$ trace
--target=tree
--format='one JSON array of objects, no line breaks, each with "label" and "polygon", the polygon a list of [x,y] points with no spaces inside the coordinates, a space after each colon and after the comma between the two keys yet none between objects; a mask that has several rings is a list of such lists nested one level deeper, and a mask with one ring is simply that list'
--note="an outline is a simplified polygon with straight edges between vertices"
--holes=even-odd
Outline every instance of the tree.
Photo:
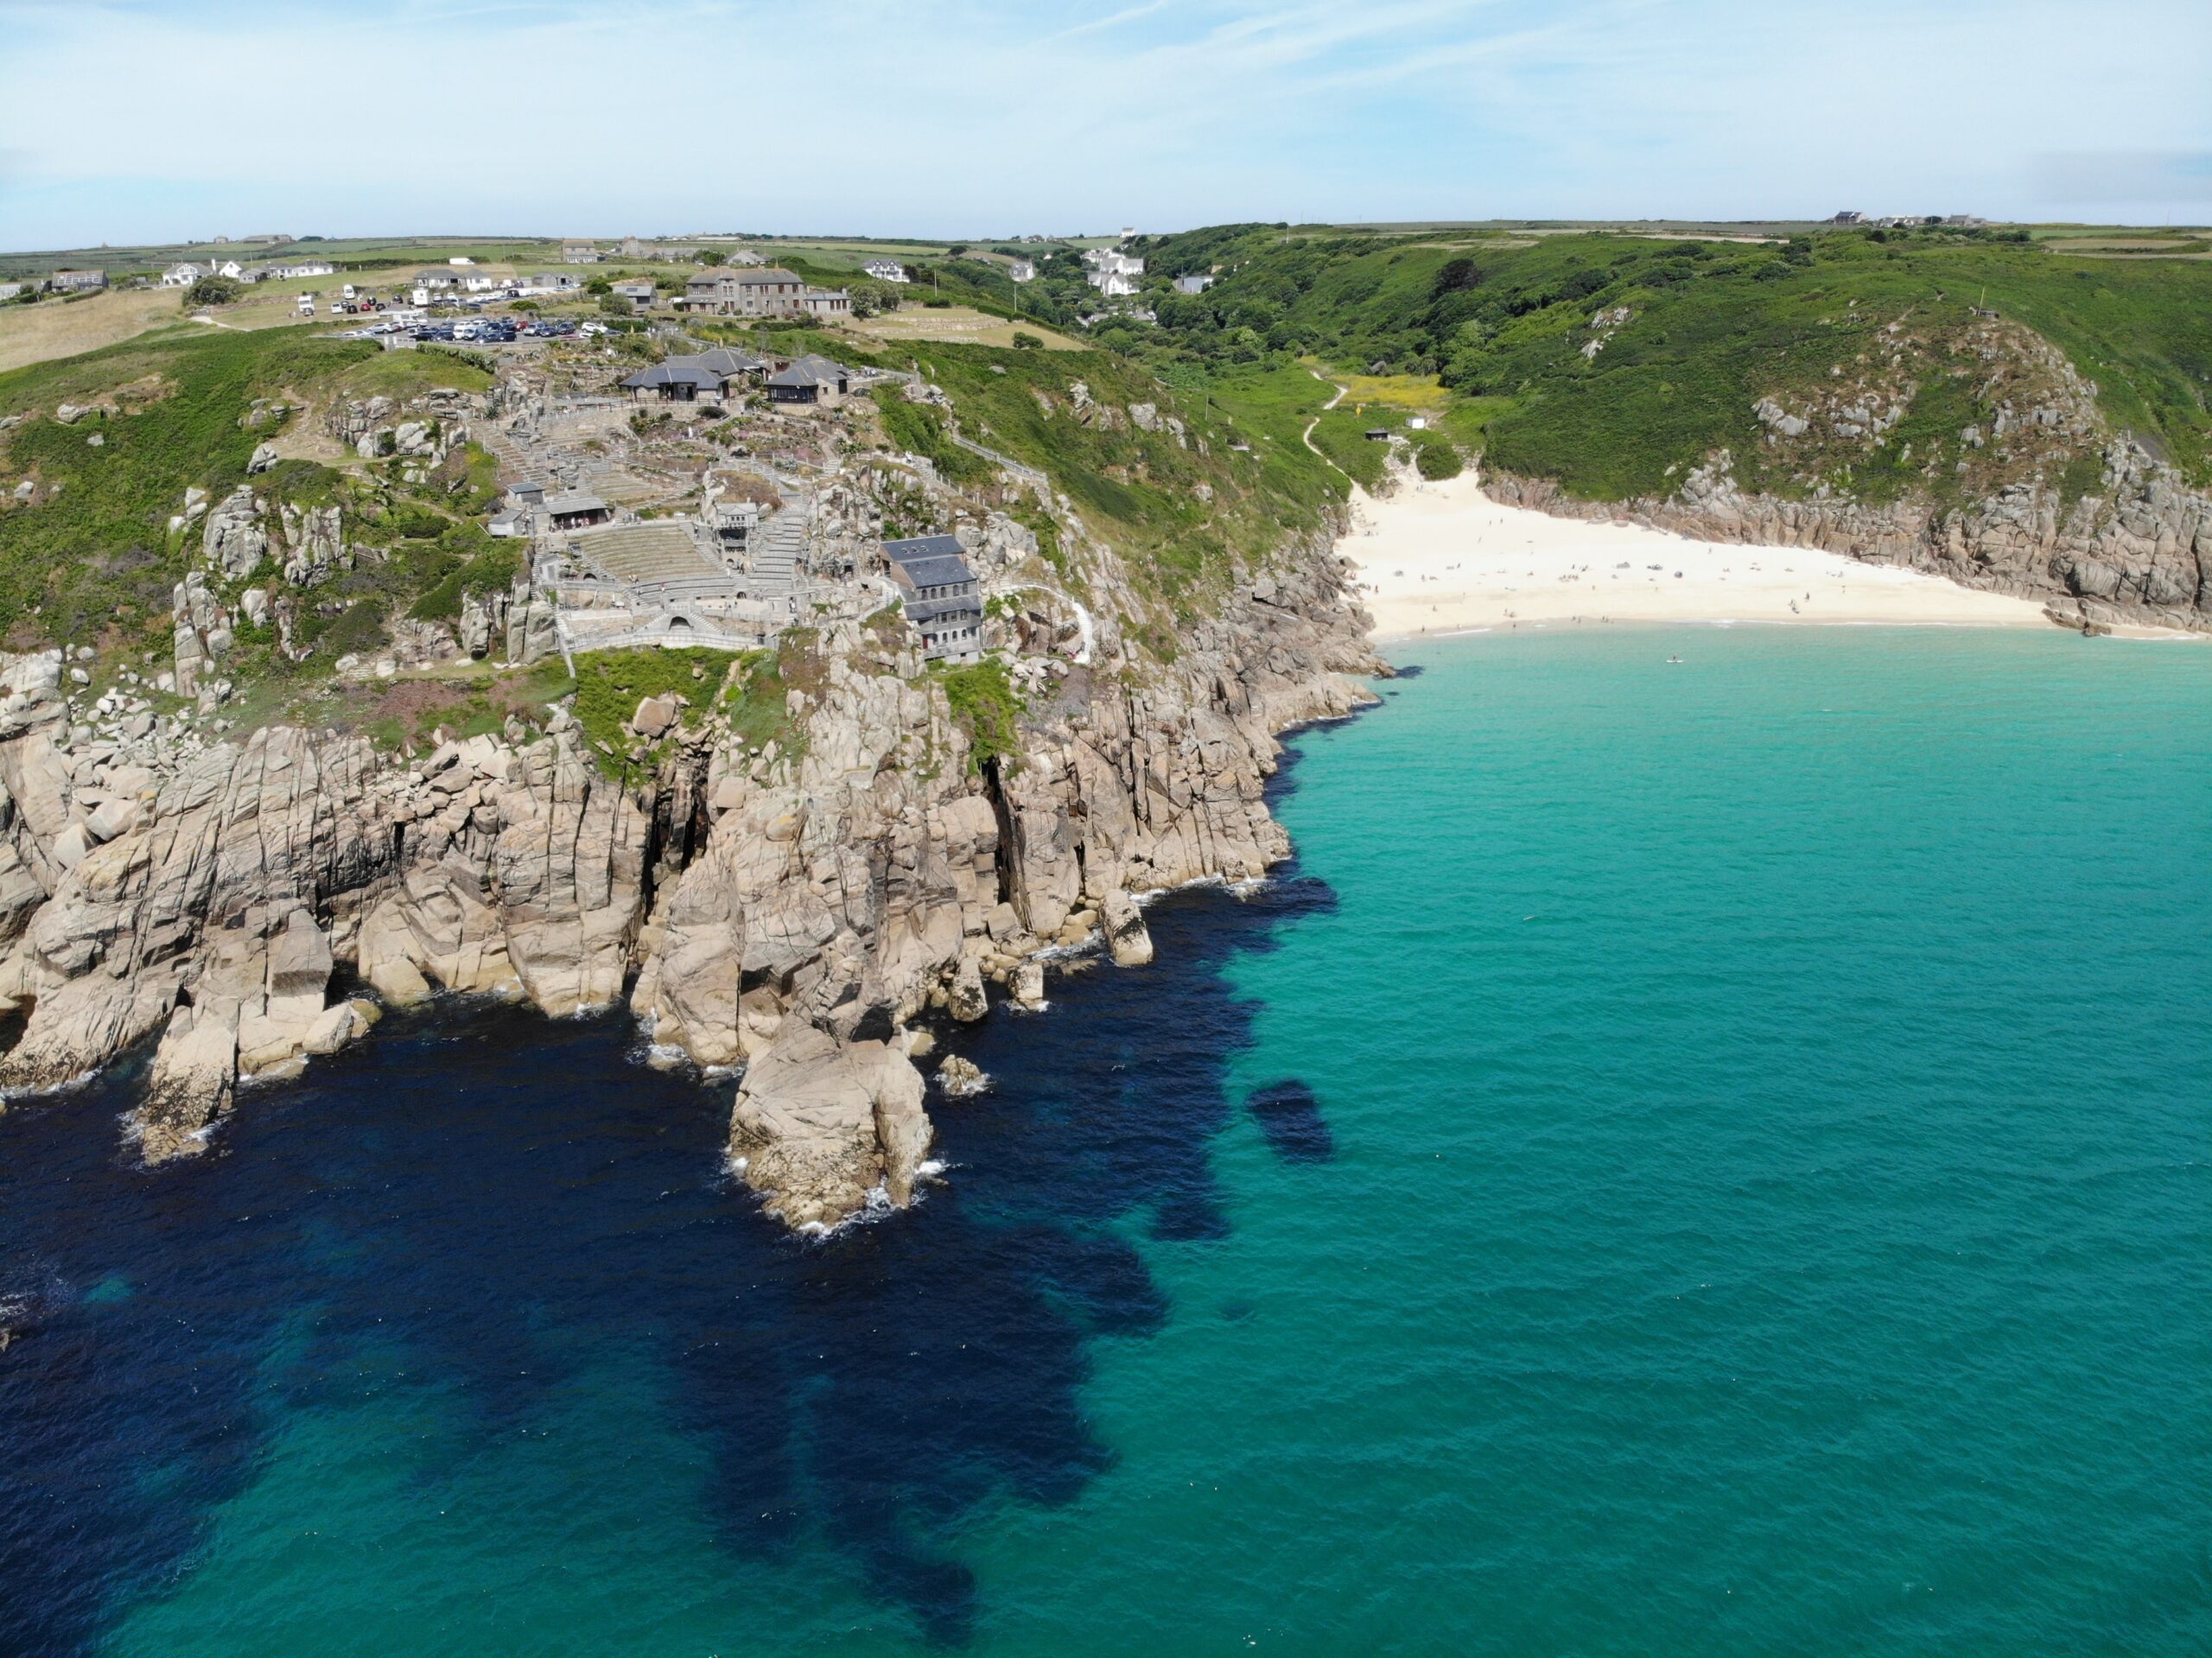
[{"label": "tree", "polygon": [[1440,298],[1450,293],[1478,286],[1483,281],[1483,274],[1471,258],[1457,257],[1448,261],[1439,270],[1432,287],[1432,298]]},{"label": "tree", "polygon": [[243,290],[242,284],[234,279],[208,274],[197,279],[184,295],[183,304],[188,308],[197,306],[217,306],[231,303],[238,298]]},{"label": "tree", "polygon": [[1045,344],[1040,337],[1024,331],[1015,331],[1012,337],[1012,343],[1016,349],[1041,349]]},{"label": "tree", "polygon": [[698,263],[702,266],[712,268],[721,266],[726,263],[727,256],[723,251],[711,248],[702,251],[698,257]]},{"label": "tree", "polygon": [[589,295],[603,297],[612,293],[612,283],[605,277],[594,276],[586,283],[584,291]]}]

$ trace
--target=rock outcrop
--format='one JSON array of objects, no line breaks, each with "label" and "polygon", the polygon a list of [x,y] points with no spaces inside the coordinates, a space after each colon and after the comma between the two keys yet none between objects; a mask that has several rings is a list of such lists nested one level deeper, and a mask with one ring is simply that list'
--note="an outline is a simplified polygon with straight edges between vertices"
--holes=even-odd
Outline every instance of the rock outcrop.
[{"label": "rock outcrop", "polygon": [[[2191,487],[2128,433],[2115,431],[2099,409],[2096,389],[2056,346],[2021,325],[1980,314],[1965,329],[1924,331],[1904,317],[1870,333],[1870,344],[1821,387],[1757,397],[1749,410],[1760,431],[1754,454],[1718,450],[1684,474],[1671,493],[1610,503],[1577,500],[1549,480],[1486,473],[1485,487],[1494,499],[1564,517],[1629,521],[1715,541],[1819,548],[1874,562],[1917,569],[1963,585],[2044,601],[2057,620],[2085,627],[2136,622],[2197,631],[2212,630],[2212,496]],[[1931,378],[1968,382],[1985,415],[1961,427],[1904,442],[1905,423]],[[1860,468],[1904,472],[1911,486],[1894,499],[1868,500],[1853,484]],[[1745,475],[1784,484],[1783,494],[1743,485]]]},{"label": "rock outcrop", "polygon": [[[645,700],[631,724],[645,763],[626,784],[607,777],[565,713],[542,734],[446,743],[416,763],[380,761],[364,738],[276,727],[230,741],[171,730],[111,692],[86,709],[58,653],[0,663],[0,994],[29,1013],[0,1066],[0,1089],[66,1084],[140,1043],[154,1049],[136,1134],[154,1163],[198,1150],[251,1079],[286,1074],[365,1033],[378,1011],[449,989],[515,998],[561,1015],[628,1000],[656,1041],[704,1066],[746,1067],[730,1128],[732,1164],[789,1225],[832,1225],[872,1204],[910,1201],[931,1139],[911,1023],[928,1013],[976,1020],[997,993],[1020,1007],[1044,1003],[1044,950],[1097,938],[1124,965],[1149,960],[1151,942],[1130,893],[1206,878],[1255,878],[1288,851],[1262,794],[1286,726],[1342,715],[1370,699],[1351,676],[1379,670],[1336,559],[1318,537],[1245,579],[1213,619],[1188,628],[1173,665],[1135,663],[1112,617],[1025,610],[1003,625],[1025,706],[1015,752],[979,753],[910,642],[850,621],[834,625],[785,664],[787,724],[776,741],[749,740],[711,696]],[[227,619],[190,581],[179,594],[179,669],[214,661]],[[241,566],[249,520],[231,498],[210,569]],[[283,545],[328,547],[337,527],[286,517]],[[376,998],[333,994],[348,971]]]}]

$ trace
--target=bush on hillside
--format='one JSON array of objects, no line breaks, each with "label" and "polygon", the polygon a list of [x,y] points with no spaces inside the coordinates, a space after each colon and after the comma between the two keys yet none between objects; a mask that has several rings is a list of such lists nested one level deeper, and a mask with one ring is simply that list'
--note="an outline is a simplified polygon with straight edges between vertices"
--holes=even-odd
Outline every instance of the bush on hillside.
[{"label": "bush on hillside", "polygon": [[243,285],[235,279],[212,275],[199,277],[186,292],[182,302],[186,309],[204,306],[219,306],[235,302],[243,293]]},{"label": "bush on hillside", "polygon": [[1418,444],[1416,451],[1416,466],[1421,478],[1433,481],[1446,480],[1459,475],[1463,469],[1463,461],[1456,448],[1447,441],[1440,440]]},{"label": "bush on hillside", "polygon": [[980,771],[986,763],[1018,755],[1020,749],[1018,722],[1024,706],[1014,690],[1004,664],[995,657],[979,663],[944,670],[940,677],[951,715],[971,739],[969,763],[971,772]]}]

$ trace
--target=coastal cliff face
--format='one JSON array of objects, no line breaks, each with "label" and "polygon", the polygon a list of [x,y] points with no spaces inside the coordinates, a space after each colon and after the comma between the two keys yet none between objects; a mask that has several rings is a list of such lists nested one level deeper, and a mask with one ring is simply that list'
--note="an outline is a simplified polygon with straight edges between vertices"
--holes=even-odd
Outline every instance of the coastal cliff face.
[{"label": "coastal cliff face", "polygon": [[[2090,629],[2131,622],[2199,631],[2212,629],[2212,497],[2193,488],[2101,412],[2097,391],[2050,342],[2017,325],[1985,318],[1960,331],[1917,331],[1896,322],[1816,393],[1777,391],[1758,397],[1751,410],[1761,435],[1754,454],[1715,450],[1669,494],[1608,503],[1575,499],[1549,480],[1491,472],[1484,485],[1494,499],[1564,517],[1629,521],[1719,542],[1812,547],[1925,571],[1963,585],[2043,601],[2055,621]],[[1936,419],[1947,391],[1973,413],[1959,426]],[[1884,499],[1866,489],[1867,480],[1885,477],[1904,486]]]},{"label": "coastal cliff face", "polygon": [[[1149,956],[1134,894],[1200,879],[1256,877],[1288,849],[1262,797],[1284,727],[1347,712],[1370,699],[1349,676],[1382,671],[1325,537],[1314,537],[1246,575],[1164,666],[1126,650],[1112,613],[1078,631],[1047,597],[1009,621],[1025,709],[1009,747],[983,755],[904,638],[848,623],[815,641],[785,746],[748,743],[706,684],[699,723],[678,730],[643,778],[607,777],[573,720],[557,710],[543,732],[448,742],[420,761],[381,761],[365,738],[275,727],[213,743],[72,696],[59,652],[5,659],[0,679],[0,992],[22,1017],[0,1077],[8,1090],[61,1086],[149,1042],[154,1051],[134,1133],[152,1163],[198,1151],[247,1080],[283,1076],[365,1033],[382,1010],[448,989],[525,999],[556,1016],[628,1000],[657,1045],[708,1066],[746,1066],[730,1131],[733,1163],[789,1225],[826,1224],[911,1195],[930,1146],[915,1020],[982,1018],[995,997],[1042,1005],[1040,950],[1097,938],[1123,963]],[[1113,593],[1110,555],[1092,590]],[[334,994],[346,972],[363,992]]]},{"label": "coastal cliff face", "polygon": [[2041,480],[2024,480],[1968,507],[1942,511],[1910,500],[1878,505],[1836,499],[1796,499],[1742,491],[1730,476],[1726,454],[1689,473],[1675,496],[1611,504],[1573,499],[1550,480],[1487,473],[1485,490],[1502,503],[1586,520],[1632,522],[1719,542],[1820,548],[1872,562],[1910,567],[1970,587],[2041,600],[2056,622],[2092,629],[2121,624],[2147,624],[2193,631],[2212,631],[2212,497],[2188,490],[2133,445],[2117,441],[2107,457],[2103,494],[2068,502]]}]

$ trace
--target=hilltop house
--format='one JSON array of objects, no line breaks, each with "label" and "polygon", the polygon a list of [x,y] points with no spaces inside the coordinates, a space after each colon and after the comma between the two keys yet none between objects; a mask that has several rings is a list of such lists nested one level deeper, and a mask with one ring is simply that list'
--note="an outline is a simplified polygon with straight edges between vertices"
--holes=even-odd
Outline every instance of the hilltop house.
[{"label": "hilltop house", "polygon": [[1084,262],[1090,268],[1085,279],[1105,297],[1127,296],[1138,291],[1135,278],[1144,274],[1144,259],[1105,248],[1094,248],[1083,254]]},{"label": "hilltop house", "polygon": [[767,377],[766,384],[770,401],[781,403],[834,404],[849,391],[849,372],[842,365],[818,355],[809,354],[797,359],[784,370]]},{"label": "hilltop house", "polygon": [[562,257],[564,263],[574,264],[599,263],[601,256],[597,245],[588,241],[564,241],[562,247]]},{"label": "hilltop house", "polygon": [[1144,274],[1145,262],[1141,257],[1129,256],[1111,249],[1103,247],[1088,250],[1083,256],[1084,263],[1091,267],[1095,274],[1135,276]]},{"label": "hilltop house", "polygon": [[949,534],[883,542],[882,551],[889,577],[899,590],[907,620],[922,634],[928,659],[973,659],[980,656],[982,607],[976,575],[967,563],[959,542]]},{"label": "hilltop house", "polygon": [[682,305],[686,310],[725,315],[797,315],[805,311],[806,284],[792,272],[772,266],[752,270],[708,272],[689,280]]},{"label": "hilltop house", "polygon": [[911,280],[903,264],[893,260],[879,259],[868,262],[862,267],[864,273],[872,279],[891,283],[907,284]]}]

